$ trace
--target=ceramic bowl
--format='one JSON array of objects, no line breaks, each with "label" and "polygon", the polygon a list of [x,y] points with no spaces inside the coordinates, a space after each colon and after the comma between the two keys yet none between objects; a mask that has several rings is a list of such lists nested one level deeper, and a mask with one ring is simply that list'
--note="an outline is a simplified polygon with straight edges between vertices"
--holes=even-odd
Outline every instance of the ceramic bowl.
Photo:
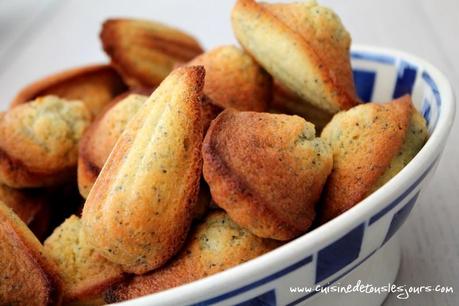
[{"label": "ceramic bowl", "polygon": [[387,294],[343,293],[326,293],[310,289],[320,285],[324,288],[335,288],[339,284],[355,284],[359,281],[377,286],[394,281],[400,264],[400,248],[397,238],[397,232],[410,213],[425,183],[432,177],[441,155],[454,119],[455,107],[451,86],[442,73],[425,61],[409,54],[393,50],[371,47],[357,46],[352,49],[352,61],[354,77],[359,96],[365,101],[388,101],[407,93],[412,94],[415,105],[427,120],[430,137],[424,147],[406,167],[386,184],[354,207],[331,221],[267,254],[223,272],[189,284],[122,303],[124,305],[325,305],[380,305]]}]

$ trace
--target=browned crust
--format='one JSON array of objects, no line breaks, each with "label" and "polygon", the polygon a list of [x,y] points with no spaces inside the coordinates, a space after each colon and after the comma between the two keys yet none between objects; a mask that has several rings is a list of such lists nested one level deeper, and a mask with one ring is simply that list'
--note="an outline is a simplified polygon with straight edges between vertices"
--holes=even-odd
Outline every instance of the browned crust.
[{"label": "browned crust", "polygon": [[[373,114],[363,111],[360,118],[351,117],[348,121],[341,118],[337,126],[333,126],[333,119],[323,132],[322,137],[331,138],[326,136],[339,130],[348,137],[343,136],[343,141],[331,141],[331,145],[334,151],[334,168],[327,181],[320,209],[320,219],[322,223],[332,219],[355,205],[366,197],[376,182],[383,174],[402,146],[405,138],[413,108],[410,96],[404,96],[392,102],[385,104],[368,104],[357,107],[364,108],[371,108],[376,112]],[[373,119],[371,126],[365,126],[365,120]],[[346,116],[346,113],[340,115]]]},{"label": "browned crust", "polygon": [[14,189],[0,183],[0,200],[12,209],[18,216],[31,230],[39,239],[43,239],[47,233],[50,221],[51,214],[50,205],[45,196],[45,192],[42,190],[20,189]]},{"label": "browned crust", "polygon": [[[283,202],[271,205],[272,200],[267,200],[267,193],[274,194],[283,194],[286,190],[273,190],[274,186],[286,188],[294,188],[300,181],[297,170],[281,168],[286,165],[282,160],[290,159],[288,163],[293,161],[287,154],[279,153],[278,159],[269,157],[270,161],[274,163],[270,169],[277,169],[273,175],[271,182],[281,180],[274,185],[266,182],[248,182],[246,178],[237,174],[238,170],[224,160],[223,151],[228,150],[225,146],[225,139],[238,136],[230,134],[244,133],[242,131],[228,130],[227,122],[239,113],[231,110],[224,110],[212,123],[206,135],[203,145],[203,174],[210,188],[213,200],[222,208],[226,210],[228,214],[237,224],[248,229],[257,236],[281,240],[289,240],[305,232],[312,222],[315,216],[314,207],[319,197],[326,175],[320,178],[318,174],[311,170],[307,175],[312,177],[307,183],[310,190],[307,196],[297,190],[293,190],[292,194],[281,199],[277,196],[273,198]],[[268,172],[266,161],[255,148],[265,146],[262,139],[254,136],[249,144],[244,141],[238,152],[231,152],[232,159],[244,159],[246,164],[246,171],[255,173],[262,170]],[[245,118],[244,125],[249,134],[264,133],[257,124],[257,113],[246,112],[245,114],[253,114],[252,118]],[[301,133],[304,121],[297,117],[291,128],[291,135],[276,136],[282,138],[289,139],[295,133]],[[292,210],[294,206],[297,217],[278,210]],[[263,192],[252,184],[262,184]],[[300,198],[293,199],[296,195]],[[306,173],[302,172],[300,176]],[[230,124],[238,124],[234,122]]]},{"label": "browned crust", "polygon": [[[323,60],[318,51],[314,50],[301,34],[296,32],[290,27],[275,16],[265,7],[261,5],[254,0],[237,0],[232,13],[233,15],[240,11],[245,11],[247,12],[256,18],[263,18],[271,24],[278,28],[296,42],[298,48],[308,51],[306,53],[313,57],[313,61],[317,64],[322,78],[326,87],[333,91],[337,92],[335,101],[339,104],[339,109],[348,109],[360,103],[360,101],[355,92],[353,85],[348,81],[349,87],[344,88],[341,86],[339,79],[343,76],[335,76],[331,74],[332,70],[328,68],[329,62]],[[340,63],[344,65],[348,65],[350,70],[350,60],[349,63]],[[250,53],[250,49],[245,51]],[[352,78],[352,73],[348,77]]]},{"label": "browned crust", "polygon": [[[120,31],[120,27],[129,27],[131,23],[137,22],[135,19],[108,19],[103,23],[100,37],[104,51],[109,55],[112,64],[119,72],[127,83],[132,87],[145,87],[158,86],[162,79],[157,77],[152,80],[152,76],[146,75],[140,71],[133,69],[132,60],[122,43],[125,39]],[[144,32],[141,36],[139,43],[143,45],[160,51],[174,59],[177,62],[185,62],[190,60],[199,54],[204,52],[197,42],[193,43],[176,39],[161,37],[148,32]]]},{"label": "browned crust", "polygon": [[98,176],[103,166],[97,163],[94,158],[91,144],[92,142],[93,136],[98,130],[100,122],[109,110],[125,98],[131,94],[150,95],[155,89],[138,88],[129,90],[117,96],[109,103],[105,107],[97,116],[84,133],[79,143],[78,170],[78,187],[81,195],[86,198],[91,188]]},{"label": "browned crust", "polygon": [[25,87],[18,93],[11,103],[11,108],[27,102],[31,101],[40,96],[53,94],[53,88],[64,83],[71,83],[67,86],[71,86],[72,79],[73,80],[81,78],[85,78],[89,75],[108,74],[113,78],[114,87],[112,91],[114,96],[127,89],[118,74],[111,65],[105,64],[95,64],[97,65],[92,65],[74,68],[59,72],[39,80]]},{"label": "browned crust", "polygon": [[[62,298],[62,281],[59,276],[57,268],[51,260],[47,258],[40,243],[21,220],[8,208],[2,203],[0,203],[0,230],[5,232],[12,245],[17,248],[17,252],[24,254],[36,268],[34,271],[27,271],[28,275],[22,275],[22,279],[30,282],[37,286],[43,285],[43,288],[37,288],[45,297],[45,300],[39,302],[25,301],[20,301],[19,297],[15,296],[14,300],[24,304],[49,305],[60,305]],[[20,275],[11,275],[11,282],[16,277],[21,277]],[[12,301],[0,301],[0,303],[4,303],[8,304]],[[11,261],[14,265],[15,260],[12,257]],[[21,282],[21,279],[16,280]]]},{"label": "browned crust", "polygon": [[[202,165],[201,144],[203,135],[202,126],[201,108],[202,90],[204,83],[205,69],[200,66],[178,68],[174,73],[181,76],[186,83],[192,88],[192,92],[187,93],[186,111],[190,113],[189,122],[191,123],[189,139],[189,144],[196,145],[191,153],[190,163],[194,167],[190,169],[184,188],[182,207],[176,208],[179,213],[174,222],[174,226],[161,226],[157,229],[162,231],[161,238],[155,231],[155,239],[164,239],[159,241],[163,248],[159,251],[151,254],[143,261],[123,264],[124,258],[120,260],[119,255],[114,255],[113,250],[107,248],[106,243],[110,243],[111,247],[122,249],[125,254],[139,253],[137,244],[131,248],[126,247],[130,245],[125,241],[131,242],[135,239],[124,224],[115,223],[105,224],[97,220],[97,216],[102,214],[101,210],[106,210],[111,208],[102,206],[107,196],[107,190],[110,190],[112,182],[111,178],[116,174],[123,163],[123,158],[132,146],[132,140],[128,137],[121,137],[116,144],[99,177],[92,189],[85,204],[82,218],[85,231],[91,233],[92,237],[103,237],[91,242],[102,255],[112,261],[120,264],[125,272],[141,274],[159,267],[177,253],[187,237],[192,218],[194,204],[197,200]],[[120,238],[114,243],[106,235],[109,230],[109,236]],[[119,239],[123,238],[126,243],[122,244]],[[133,124],[130,128],[137,129]],[[121,263],[114,260],[115,256]],[[171,74],[170,78],[177,77]]]},{"label": "browned crust", "polygon": [[10,187],[19,188],[51,186],[57,183],[67,182],[75,173],[75,168],[71,167],[65,168],[57,172],[37,171],[30,169],[19,160],[12,157],[0,147],[0,180]]}]

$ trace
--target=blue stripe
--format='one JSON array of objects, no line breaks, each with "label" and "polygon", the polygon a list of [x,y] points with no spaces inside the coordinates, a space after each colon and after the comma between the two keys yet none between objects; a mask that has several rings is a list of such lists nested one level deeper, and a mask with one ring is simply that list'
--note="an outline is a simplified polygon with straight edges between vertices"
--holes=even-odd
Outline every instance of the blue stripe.
[{"label": "blue stripe", "polygon": [[437,159],[438,161],[439,156],[437,156],[434,161],[416,181],[406,190],[398,197],[387,206],[381,210],[370,219],[369,225],[373,224],[375,222],[381,218],[390,211],[408,196],[423,180],[431,170],[436,163]]},{"label": "blue stripe", "polygon": [[426,121],[428,127],[431,128],[430,126],[431,118],[431,104],[429,100],[425,99],[424,98],[421,111],[423,116]]},{"label": "blue stripe", "polygon": [[358,97],[364,102],[368,102],[372,100],[372,95],[373,95],[376,76],[376,72],[372,71],[357,69],[353,69],[353,78],[356,85],[356,89]]},{"label": "blue stripe", "polygon": [[412,209],[418,197],[420,192],[418,191],[408,202],[405,206],[395,213],[393,217],[385,238],[384,243],[388,241],[398,230],[405,221]]},{"label": "blue stripe", "polygon": [[274,289],[271,290],[260,295],[245,301],[238,304],[234,306],[276,306],[277,304],[276,294]]},{"label": "blue stripe", "polygon": [[394,99],[398,98],[406,94],[412,94],[413,87],[416,79],[417,73],[417,67],[405,61],[400,61],[398,68],[398,73],[394,91],[393,96]]},{"label": "blue stripe", "polygon": [[319,283],[325,279],[338,272],[358,258],[360,253],[365,229],[365,223],[362,223],[356,227],[320,250],[317,255],[316,274],[315,284]]},{"label": "blue stripe", "polygon": [[437,113],[435,119],[436,120],[431,120],[431,125],[429,125],[429,130],[433,130],[435,127],[438,121],[440,115],[441,103],[441,98],[437,85],[428,73],[424,71],[422,75],[423,80],[430,86],[433,94],[434,95],[437,108]]},{"label": "blue stripe", "polygon": [[308,264],[312,261],[313,256],[311,254],[305,258],[292,265],[285,268],[277,272],[255,282],[234,290],[213,298],[209,299],[205,301],[194,304],[192,305],[206,305],[213,304],[218,302],[235,296],[250,290],[254,288],[265,284],[279,278]]},{"label": "blue stripe", "polygon": [[438,88],[436,84],[431,77],[426,71],[423,71],[422,76],[422,77],[427,84],[431,87],[433,93],[436,100],[437,107],[440,108],[441,106],[441,96],[440,96]]},{"label": "blue stripe", "polygon": [[351,51],[351,57],[352,59],[361,60],[367,60],[380,63],[385,64],[393,65],[395,63],[395,59],[393,57],[385,55],[366,53],[367,52]]}]

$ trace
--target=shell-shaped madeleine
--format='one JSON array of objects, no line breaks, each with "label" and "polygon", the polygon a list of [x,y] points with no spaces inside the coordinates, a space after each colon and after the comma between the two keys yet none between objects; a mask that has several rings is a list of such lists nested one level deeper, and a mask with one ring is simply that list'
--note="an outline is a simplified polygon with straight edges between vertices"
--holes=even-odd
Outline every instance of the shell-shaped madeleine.
[{"label": "shell-shaped madeleine", "polygon": [[90,123],[91,116],[88,110],[82,102],[66,100],[53,96],[44,96],[29,103],[20,105],[9,110],[0,118],[0,182],[13,188],[39,187],[60,184],[72,178],[76,169],[78,150],[78,143],[84,131]]},{"label": "shell-shaped madeleine", "polygon": [[62,298],[62,281],[60,277],[55,264],[46,254],[43,247],[34,235],[12,210],[0,201],[0,305],[35,305],[39,306],[50,305],[60,305]]},{"label": "shell-shaped madeleine", "polygon": [[384,104],[369,103],[355,107],[347,111],[336,114],[332,120],[322,131],[321,137],[329,143],[333,150],[334,161],[333,170],[327,181],[321,205],[321,221],[325,222],[337,216],[352,207],[381,186],[401,170],[416,154],[422,147],[426,141],[428,136],[425,120],[415,109],[408,95],[388,103]]},{"label": "shell-shaped madeleine", "polygon": [[314,220],[315,214],[315,207],[327,177],[332,168],[332,153],[330,147],[323,140],[315,137],[315,131],[312,124],[297,116],[250,112],[239,112],[225,109],[212,123],[203,143],[204,177],[209,185],[214,202],[226,211],[237,224],[248,229],[257,236],[281,240],[288,240],[305,233]]},{"label": "shell-shaped madeleine", "polygon": [[113,101],[106,110],[99,115],[91,124],[84,134],[80,142],[79,148],[78,165],[78,185],[81,195],[86,198],[99,173],[106,161],[116,142],[130,120],[136,114],[148,97],[148,96],[133,93],[126,96],[117,101]]},{"label": "shell-shaped madeleine", "polygon": [[159,269],[146,274],[137,276],[112,287],[105,295],[107,302],[112,303],[134,298],[179,286],[222,271],[257,257],[279,246],[280,242],[269,239],[259,238],[236,224],[223,211],[214,211],[208,215],[203,222],[193,229],[183,250],[170,262]]},{"label": "shell-shaped madeleine", "polygon": [[222,108],[232,108],[243,111],[265,111],[270,100],[272,91],[271,84],[271,77],[255,62],[251,56],[234,46],[229,45],[218,47],[202,54],[191,61],[187,65],[203,65],[206,71],[204,90],[205,95],[210,99],[212,103]]},{"label": "shell-shaped madeleine", "polygon": [[41,96],[53,95],[70,100],[81,100],[86,106],[93,116],[97,115],[114,97],[125,91],[127,87],[115,69],[109,65],[92,65],[90,66],[80,67],[67,70],[48,76],[27,86],[19,92],[11,104],[12,107],[29,102]]},{"label": "shell-shaped madeleine", "polygon": [[96,252],[87,242],[87,240],[82,230],[81,221],[79,217],[72,215],[54,230],[51,236],[48,237],[44,243],[44,248],[48,255],[56,264],[58,268],[64,284],[64,304],[75,302],[86,305],[90,301],[101,298],[102,293],[110,286],[119,281],[123,278],[123,272],[119,266],[110,262]]},{"label": "shell-shaped madeleine", "polygon": [[202,127],[200,103],[204,78],[204,69],[200,67],[185,67],[177,69],[163,81],[128,124],[115,146],[90,192],[84,207],[82,216],[83,228],[88,239],[98,252],[111,261],[121,265],[124,271],[140,274],[159,267],[179,250],[189,229],[193,207],[198,193],[202,159],[200,152],[202,137]]},{"label": "shell-shaped madeleine", "polygon": [[273,77],[277,81],[297,95],[304,101],[304,109],[310,104],[331,114],[343,109],[347,109],[359,103],[354,87],[349,55],[350,37],[336,14],[329,9],[319,5],[314,1],[283,4],[258,3],[253,0],[238,0],[232,12],[232,22],[234,33],[241,44]]},{"label": "shell-shaped madeleine", "polygon": [[127,84],[132,87],[152,87],[158,85],[172,70],[175,64],[187,62],[204,51],[196,40],[191,36],[177,29],[162,24],[157,22],[137,19],[125,19],[110,19],[104,22],[100,36],[105,51],[111,59],[112,63],[120,73]]}]

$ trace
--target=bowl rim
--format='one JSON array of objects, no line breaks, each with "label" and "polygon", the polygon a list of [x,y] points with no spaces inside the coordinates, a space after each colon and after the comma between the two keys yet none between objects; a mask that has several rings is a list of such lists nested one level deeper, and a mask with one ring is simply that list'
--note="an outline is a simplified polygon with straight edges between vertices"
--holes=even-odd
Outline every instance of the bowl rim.
[{"label": "bowl rim", "polygon": [[[375,211],[379,211],[381,203],[387,203],[408,188],[410,184],[427,171],[430,166],[438,161],[437,157],[441,154],[454,121],[456,112],[453,91],[450,83],[444,74],[427,61],[409,53],[389,48],[357,44],[352,46],[351,51],[390,56],[396,60],[402,59],[416,66],[418,70],[427,71],[436,84],[442,101],[440,114],[434,130],[425,145],[404,169],[378,190],[344,213],[330,221],[295,239],[263,255],[224,271],[193,282],[156,293],[118,303],[122,305],[150,305],[154,303],[168,304],[187,303],[195,301],[202,292],[216,292],[214,296],[210,293],[209,298],[221,295],[217,293],[222,288],[232,286],[240,280],[250,281],[258,279],[266,274],[267,267],[276,267],[276,271],[287,267],[308,255],[313,255],[317,245],[323,245],[329,243],[347,231],[373,215]],[[304,250],[310,249],[310,253],[305,254]]]}]

